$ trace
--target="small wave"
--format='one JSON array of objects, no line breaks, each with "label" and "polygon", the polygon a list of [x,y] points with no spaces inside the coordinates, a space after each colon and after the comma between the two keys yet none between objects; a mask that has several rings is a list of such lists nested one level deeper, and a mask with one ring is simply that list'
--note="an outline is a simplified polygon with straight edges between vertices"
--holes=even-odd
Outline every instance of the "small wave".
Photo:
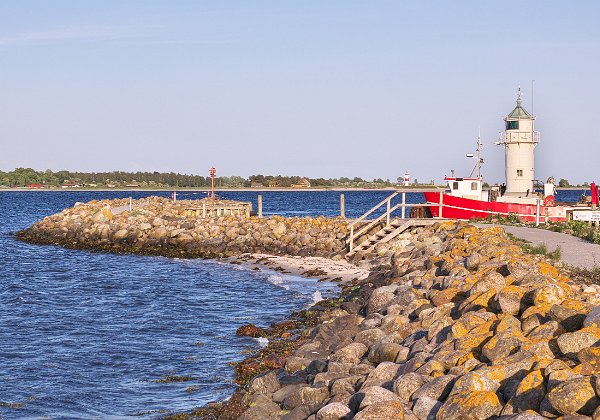
[{"label": "small wave", "polygon": [[281,276],[276,274],[272,274],[267,277],[267,281],[268,281],[272,284],[279,286],[286,290],[290,290],[290,286],[289,285],[284,283],[284,277]]},{"label": "small wave", "polygon": [[283,283],[283,277],[279,275],[274,274],[267,276],[267,280],[271,283],[277,285],[279,285]]},{"label": "small wave", "polygon": [[312,304],[314,305],[323,300],[323,298],[321,292],[318,290],[316,290],[313,294],[312,296],[313,300]]},{"label": "small wave", "polygon": [[269,339],[268,338],[260,337],[255,338],[255,339],[262,349],[268,345],[269,341]]}]

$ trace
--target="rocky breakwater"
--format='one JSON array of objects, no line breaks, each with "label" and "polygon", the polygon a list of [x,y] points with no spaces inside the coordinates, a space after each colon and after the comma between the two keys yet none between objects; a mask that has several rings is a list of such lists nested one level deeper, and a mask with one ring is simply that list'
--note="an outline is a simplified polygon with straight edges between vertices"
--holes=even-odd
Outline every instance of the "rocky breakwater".
[{"label": "rocky breakwater", "polygon": [[270,217],[265,219],[254,217],[247,218],[230,216],[205,218],[187,215],[189,207],[198,207],[197,202],[190,200],[173,201],[156,196],[133,201],[133,211],[113,212],[109,209],[128,207],[130,200],[102,200],[82,203],[39,221],[29,228],[17,233],[17,237],[28,242],[47,244],[58,244],[72,248],[183,257],[221,257],[238,255],[242,253],[253,252],[307,256],[330,256],[341,254],[345,248],[344,239],[347,235],[347,225],[343,219]]},{"label": "rocky breakwater", "polygon": [[394,242],[381,249],[372,261],[374,268],[367,279],[346,287],[341,298],[322,306],[315,326],[298,335],[297,347],[282,362],[283,368],[268,371],[249,381],[241,391],[244,409],[241,419],[264,419],[268,418],[329,420],[336,419],[483,419],[487,418],[528,419],[561,417],[567,419],[600,418],[600,287],[573,282],[557,268],[540,257],[526,254],[497,227],[482,229],[463,223],[445,222],[404,233]]}]

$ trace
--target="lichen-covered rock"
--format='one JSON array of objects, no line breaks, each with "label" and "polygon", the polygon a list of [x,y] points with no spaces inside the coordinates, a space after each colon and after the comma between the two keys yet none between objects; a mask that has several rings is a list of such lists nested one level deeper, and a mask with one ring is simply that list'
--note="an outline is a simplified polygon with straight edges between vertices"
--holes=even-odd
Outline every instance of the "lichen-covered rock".
[{"label": "lichen-covered rock", "polygon": [[449,397],[444,403],[437,414],[436,419],[441,420],[458,419],[481,420],[490,418],[499,414],[502,407],[496,394],[489,391],[469,391],[471,392],[455,394]]},{"label": "lichen-covered rock", "polygon": [[553,409],[562,414],[592,414],[595,409],[600,405],[600,400],[597,396],[592,385],[592,379],[589,377],[583,377],[569,380],[561,383],[548,393],[547,398]]},{"label": "lichen-covered rock", "polygon": [[302,405],[308,404],[321,403],[325,401],[329,398],[329,393],[327,385],[316,386],[311,386],[302,387],[286,396],[282,403],[283,407],[288,410],[292,410]]},{"label": "lichen-covered rock", "polygon": [[440,401],[445,399],[450,392],[454,384],[456,377],[452,375],[444,375],[433,379],[429,381],[424,384],[417,390],[412,394],[412,399],[417,399],[425,397]]},{"label": "lichen-covered rock", "polygon": [[336,362],[349,363],[358,364],[363,356],[367,353],[368,349],[364,344],[355,342],[348,345],[344,347],[336,352],[331,356],[330,360]]},{"label": "lichen-covered rock", "polygon": [[482,354],[488,361],[495,362],[505,358],[511,354],[521,346],[523,340],[510,331],[503,331],[496,334],[482,347]]},{"label": "lichen-covered rock", "polygon": [[456,380],[450,394],[457,394],[466,393],[472,391],[487,391],[496,392],[500,385],[498,382],[485,375],[482,372],[474,371],[465,374]]},{"label": "lichen-covered rock", "polygon": [[352,412],[348,406],[341,403],[331,403],[326,405],[319,410],[316,415],[316,420],[350,420],[353,416]]},{"label": "lichen-covered rock", "polygon": [[368,359],[371,363],[378,364],[384,362],[404,362],[409,352],[409,349],[399,344],[386,342],[381,342],[373,345],[369,352]]},{"label": "lichen-covered rock", "polygon": [[541,306],[545,305],[550,306],[556,304],[560,304],[567,297],[567,293],[564,288],[557,284],[548,284],[536,289],[534,295],[534,305]]},{"label": "lichen-covered rock", "polygon": [[541,370],[534,370],[526,375],[521,381],[515,391],[514,395],[509,401],[503,409],[502,414],[510,414],[523,412],[529,410],[537,412],[539,411],[540,405],[546,394],[544,378]]},{"label": "lichen-covered rock", "polygon": [[401,376],[395,380],[393,387],[394,392],[399,396],[401,401],[406,403],[410,401],[413,394],[418,389],[431,379],[431,378],[420,374],[415,372],[410,372]]},{"label": "lichen-covered rock", "polygon": [[525,302],[523,301],[526,291],[524,288],[514,285],[509,285],[500,290],[497,294],[496,298],[502,312],[513,315],[518,315],[525,307]]},{"label": "lichen-covered rock", "polygon": [[401,402],[398,396],[392,392],[384,388],[377,386],[373,386],[361,390],[360,394],[364,394],[362,400],[360,401],[359,410],[362,410],[367,407],[375,403],[386,401],[394,401]]},{"label": "lichen-covered rock", "polygon": [[379,386],[387,388],[392,388],[394,378],[396,377],[400,366],[398,364],[390,362],[382,362],[369,373],[362,387],[366,389],[367,388],[373,386]]},{"label": "lichen-covered rock", "polygon": [[563,334],[558,337],[557,342],[559,348],[562,354],[573,359],[577,359],[577,354],[583,349],[591,346],[600,341],[600,329],[595,327],[587,327],[577,331]]},{"label": "lichen-covered rock", "polygon": [[374,290],[371,295],[367,307],[367,314],[378,312],[387,307],[391,301],[396,297],[394,293],[398,287],[398,285],[389,285],[380,287]]},{"label": "lichen-covered rock", "polygon": [[600,374],[600,347],[588,347],[579,351],[577,358],[581,364],[577,368],[577,373],[585,375],[595,375]]},{"label": "lichen-covered rock", "polygon": [[354,420],[376,420],[395,419],[404,420],[404,409],[401,403],[395,400],[387,400],[373,403],[363,409],[354,416]]},{"label": "lichen-covered rock", "polygon": [[591,309],[589,313],[587,315],[583,323],[584,328],[585,327],[600,327],[600,306],[595,306],[595,307]]},{"label": "lichen-covered rock", "polygon": [[412,407],[412,411],[416,417],[420,420],[435,420],[437,413],[442,406],[442,402],[427,397],[423,397],[416,400]]},{"label": "lichen-covered rock", "polygon": [[280,387],[280,383],[276,371],[269,371],[254,378],[250,383],[250,389],[253,393],[264,394],[271,394],[277,391]]}]

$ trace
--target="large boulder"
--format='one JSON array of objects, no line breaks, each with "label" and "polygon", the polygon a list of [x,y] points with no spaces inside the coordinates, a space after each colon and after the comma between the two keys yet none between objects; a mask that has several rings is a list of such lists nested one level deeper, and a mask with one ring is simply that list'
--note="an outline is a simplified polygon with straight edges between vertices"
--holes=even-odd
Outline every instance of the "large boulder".
[{"label": "large boulder", "polygon": [[354,420],[381,420],[394,419],[403,420],[405,412],[401,402],[394,400],[389,400],[385,401],[380,401],[372,404],[363,409],[354,416]]},{"label": "large boulder", "polygon": [[396,297],[394,293],[398,287],[398,285],[390,285],[388,286],[383,286],[378,288],[373,291],[369,299],[367,306],[367,314],[375,313],[376,312],[380,312],[388,306],[391,301]]},{"label": "large boulder", "polygon": [[436,417],[437,420],[463,419],[476,420],[481,420],[490,418],[499,414],[502,408],[502,406],[496,394],[490,391],[469,391],[471,392],[454,394],[447,399],[439,410]]},{"label": "large boulder", "polygon": [[425,397],[440,401],[445,399],[451,391],[455,381],[456,377],[452,375],[444,375],[433,379],[429,381],[424,384],[416,391],[412,394],[412,399],[417,399]]},{"label": "large boulder", "polygon": [[394,383],[393,388],[394,392],[399,396],[401,401],[405,403],[409,402],[413,394],[427,382],[433,378],[419,374],[415,372],[411,372],[403,375],[396,379]]},{"label": "large boulder", "polygon": [[547,395],[547,399],[551,405],[551,407],[559,413],[567,415],[576,413],[589,415],[599,406],[600,400],[597,396],[592,385],[592,379],[589,377],[582,377],[569,380],[561,383],[550,391]]},{"label": "large boulder", "polygon": [[331,361],[337,362],[359,364],[363,356],[367,353],[368,349],[364,344],[355,342],[348,345],[335,352],[330,358]]},{"label": "large boulder", "polygon": [[559,336],[557,340],[558,347],[559,347],[562,354],[568,357],[577,360],[577,354],[584,348],[593,346],[600,341],[600,329],[593,327],[587,327],[577,331],[565,333]]},{"label": "large boulder", "polygon": [[349,420],[353,417],[352,412],[348,406],[344,404],[335,402],[326,405],[319,410],[316,415],[316,420]]},{"label": "large boulder", "polygon": [[393,343],[384,342],[380,342],[375,344],[372,346],[368,356],[368,360],[372,363],[377,364],[384,362],[402,362],[406,361],[409,351],[409,349],[399,344]]}]

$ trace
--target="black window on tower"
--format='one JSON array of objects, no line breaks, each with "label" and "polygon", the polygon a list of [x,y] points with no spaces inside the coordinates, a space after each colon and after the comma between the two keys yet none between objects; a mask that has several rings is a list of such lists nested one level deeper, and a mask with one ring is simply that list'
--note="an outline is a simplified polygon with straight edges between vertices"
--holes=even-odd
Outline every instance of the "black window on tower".
[{"label": "black window on tower", "polygon": [[506,130],[517,130],[519,127],[519,121],[507,121],[506,124]]}]

